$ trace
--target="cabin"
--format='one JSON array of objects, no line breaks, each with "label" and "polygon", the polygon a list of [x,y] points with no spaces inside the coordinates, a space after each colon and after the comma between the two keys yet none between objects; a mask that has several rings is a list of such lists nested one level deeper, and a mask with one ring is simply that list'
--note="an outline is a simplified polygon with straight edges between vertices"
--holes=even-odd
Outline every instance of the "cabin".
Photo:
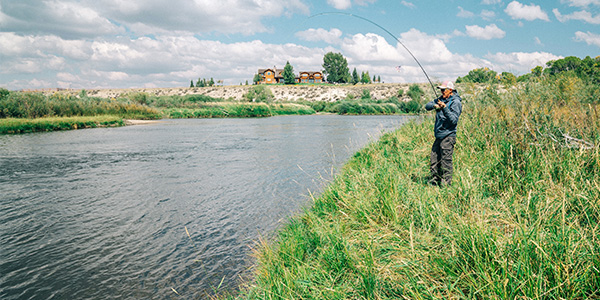
[{"label": "cabin", "polygon": [[[284,83],[283,73],[283,69],[277,69],[275,66],[274,68],[260,69],[257,71],[261,79],[257,84],[271,84]],[[295,76],[295,83],[323,83],[323,76],[322,72],[300,72],[300,76]]]},{"label": "cabin", "polygon": [[322,83],[323,81],[323,76],[322,72],[308,72],[304,71],[306,72],[300,72],[299,81],[299,83]]}]

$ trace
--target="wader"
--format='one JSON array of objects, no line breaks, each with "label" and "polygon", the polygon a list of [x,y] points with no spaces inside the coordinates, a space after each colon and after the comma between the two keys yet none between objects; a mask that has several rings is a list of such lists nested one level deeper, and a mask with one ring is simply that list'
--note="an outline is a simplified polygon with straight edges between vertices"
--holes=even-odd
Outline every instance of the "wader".
[{"label": "wader", "polygon": [[453,166],[452,162],[454,146],[456,142],[456,136],[450,135],[442,139],[436,138],[431,151],[430,169],[432,177],[430,183],[435,185],[448,186],[452,184]]}]

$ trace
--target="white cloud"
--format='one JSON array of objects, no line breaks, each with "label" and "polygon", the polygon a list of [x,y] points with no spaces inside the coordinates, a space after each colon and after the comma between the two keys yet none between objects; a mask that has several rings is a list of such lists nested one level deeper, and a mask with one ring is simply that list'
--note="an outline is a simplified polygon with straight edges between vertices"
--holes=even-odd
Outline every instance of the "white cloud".
[{"label": "white cloud", "polygon": [[341,30],[334,28],[328,31],[322,28],[314,29],[312,28],[307,30],[296,33],[296,36],[306,41],[312,41],[314,42],[319,41],[323,41],[330,44],[338,44],[341,42],[340,38],[342,34]]},{"label": "white cloud", "polygon": [[207,0],[173,0],[169,1],[155,0],[49,0],[45,1],[33,0],[3,1],[0,17],[3,31],[25,34],[51,34],[70,39],[126,34],[128,30],[138,35],[153,34],[161,34],[177,32],[193,34],[212,32],[252,34],[271,30],[263,24],[262,19],[297,13],[308,15],[310,11],[307,5],[300,0],[279,1],[275,0],[223,0],[219,1]]},{"label": "white cloud", "polygon": [[501,4],[502,2],[502,0],[482,0],[481,4],[488,5]]},{"label": "white cloud", "polygon": [[561,3],[566,3],[570,5],[568,6],[582,7],[586,7],[590,5],[600,5],[600,0],[561,0]]},{"label": "white cloud", "polygon": [[327,3],[337,9],[344,10],[350,8],[352,4],[351,1],[352,0],[327,0]]},{"label": "white cloud", "polygon": [[505,11],[513,19],[523,19],[528,21],[532,21],[538,19],[546,21],[550,21],[548,15],[542,10],[540,6],[532,4],[530,5],[526,5],[522,4],[517,1],[513,1],[509,3]]},{"label": "white cloud", "polygon": [[585,42],[589,45],[594,45],[598,47],[600,47],[600,36],[599,34],[595,34],[588,31],[587,33],[579,31],[578,30],[575,34],[575,39],[576,41]]},{"label": "white cloud", "polygon": [[376,2],[378,0],[355,0],[356,4],[358,5],[365,6],[372,3]]},{"label": "white cloud", "polygon": [[592,16],[591,12],[583,11],[574,12],[568,15],[562,15],[559,11],[558,9],[553,9],[553,12],[556,17],[559,21],[563,23],[570,20],[579,20],[583,21],[587,23],[596,25],[600,24],[600,15]]},{"label": "white cloud", "polygon": [[530,53],[520,52],[514,52],[510,53],[503,53],[489,54],[484,57],[493,62],[493,67],[495,71],[507,71],[519,73],[525,73],[530,72],[531,69],[537,66],[544,66],[546,62],[562,58],[561,56],[557,56],[553,54],[545,52],[534,52]]},{"label": "white cloud", "polygon": [[415,4],[414,4],[411,2],[409,2],[404,0],[402,1],[401,2],[402,5],[412,9],[416,8]]},{"label": "white cloud", "polygon": [[485,20],[489,20],[487,21],[494,19],[496,15],[494,11],[484,10],[482,10],[480,14],[480,16]]},{"label": "white cloud", "polygon": [[477,26],[479,25],[466,26],[466,34],[471,37],[476,39],[483,40],[500,39],[505,37],[506,33],[502,29],[498,28],[496,24],[492,24],[484,27]]},{"label": "white cloud", "polygon": [[535,36],[537,37],[534,37],[534,41],[536,45],[543,46],[544,46],[544,45],[539,38],[540,37]]},{"label": "white cloud", "polygon": [[470,11],[465,10],[460,6],[458,6],[459,11],[456,16],[462,18],[470,18],[474,17],[474,13]]}]

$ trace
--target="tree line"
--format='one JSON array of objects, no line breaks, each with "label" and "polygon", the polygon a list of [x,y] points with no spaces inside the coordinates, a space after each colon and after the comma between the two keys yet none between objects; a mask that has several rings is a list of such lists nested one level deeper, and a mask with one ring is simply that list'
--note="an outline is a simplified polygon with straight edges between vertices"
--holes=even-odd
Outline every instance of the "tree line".
[{"label": "tree line", "polygon": [[509,72],[498,73],[486,67],[472,70],[465,76],[457,78],[456,83],[470,82],[473,83],[501,83],[507,85],[513,85],[519,82],[524,82],[546,77],[550,77],[563,74],[568,75],[573,75],[594,84],[600,84],[600,55],[592,59],[589,55],[583,59],[574,56],[570,56],[561,59],[548,61],[545,67],[537,66],[530,71],[532,72],[519,76],[517,76]]}]

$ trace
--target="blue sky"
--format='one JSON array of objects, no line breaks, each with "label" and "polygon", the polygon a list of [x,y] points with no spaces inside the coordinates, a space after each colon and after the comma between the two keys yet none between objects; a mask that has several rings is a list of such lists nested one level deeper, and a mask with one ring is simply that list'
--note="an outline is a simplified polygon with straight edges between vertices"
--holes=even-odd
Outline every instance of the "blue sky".
[{"label": "blue sky", "polygon": [[171,87],[189,86],[190,79],[211,78],[235,85],[251,80],[257,69],[275,66],[281,68],[289,60],[296,72],[321,70],[323,55],[330,51],[342,53],[348,60],[350,68],[380,76],[384,82],[422,82],[426,80],[418,65],[394,38],[373,24],[347,15],[319,13],[332,12],[357,15],[368,19],[387,29],[412,51],[433,80],[453,80],[475,68],[489,67],[499,72],[507,71],[520,75],[549,60],[570,56],[598,56],[600,52],[600,0],[511,1],[493,0],[331,0],[317,1],[295,0],[55,0],[0,0],[0,86],[13,90],[28,88],[88,88]]}]

